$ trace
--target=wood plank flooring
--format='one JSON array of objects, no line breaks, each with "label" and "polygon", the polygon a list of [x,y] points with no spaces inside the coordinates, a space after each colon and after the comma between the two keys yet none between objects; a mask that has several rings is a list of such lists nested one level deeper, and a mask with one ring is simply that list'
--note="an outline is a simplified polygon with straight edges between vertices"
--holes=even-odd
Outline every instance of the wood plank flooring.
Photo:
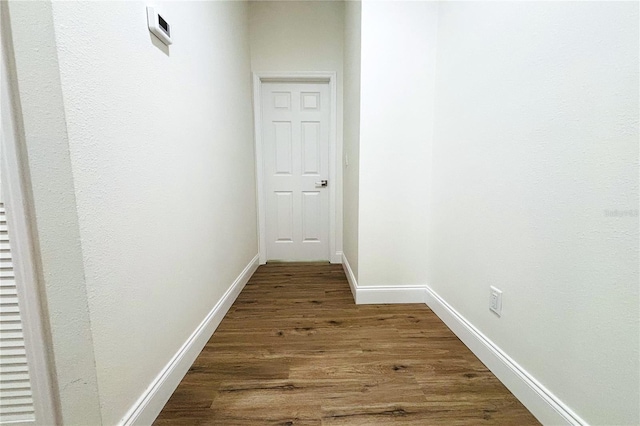
[{"label": "wood plank flooring", "polygon": [[280,263],[261,266],[253,276],[166,405],[154,424],[158,426],[181,425],[469,425],[487,424],[528,425],[539,424],[527,410],[425,305],[355,305],[341,265]]}]

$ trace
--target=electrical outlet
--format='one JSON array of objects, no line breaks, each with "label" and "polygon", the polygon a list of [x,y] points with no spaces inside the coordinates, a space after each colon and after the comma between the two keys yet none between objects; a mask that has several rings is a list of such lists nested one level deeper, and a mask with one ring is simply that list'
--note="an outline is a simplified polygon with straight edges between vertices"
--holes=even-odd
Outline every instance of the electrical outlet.
[{"label": "electrical outlet", "polygon": [[490,304],[489,309],[500,317],[502,308],[502,291],[490,285]]}]

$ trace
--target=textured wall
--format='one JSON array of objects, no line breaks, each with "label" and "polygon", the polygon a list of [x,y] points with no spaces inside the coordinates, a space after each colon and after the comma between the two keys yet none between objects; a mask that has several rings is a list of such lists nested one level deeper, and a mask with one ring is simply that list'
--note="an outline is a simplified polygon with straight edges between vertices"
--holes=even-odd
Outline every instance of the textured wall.
[{"label": "textured wall", "polygon": [[146,28],[146,2],[55,2],[53,8],[61,78],[90,311],[103,422],[112,425],[122,417],[199,324],[257,252],[254,167],[247,4],[242,2],[169,2],[157,4],[172,27],[174,42],[167,50]]},{"label": "textured wall", "polygon": [[51,6],[49,2],[13,2],[9,3],[9,21],[3,8],[3,26],[10,22],[15,60],[15,67],[20,104],[16,105],[19,131],[22,123],[26,144],[23,151],[24,169],[28,176],[29,193],[24,196],[31,201],[33,229],[36,240],[39,280],[43,287],[51,339],[51,348],[55,364],[55,383],[60,397],[61,419],[64,425],[101,424],[100,410],[91,327],[86,290],[71,162],[69,154],[69,142],[64,113]]},{"label": "textured wall", "polygon": [[251,62],[253,71],[337,71],[342,78],[344,3],[339,1],[250,1],[250,12]]},{"label": "textured wall", "polygon": [[344,182],[344,195],[343,199],[344,217],[343,251],[348,260],[356,279],[358,278],[358,261],[359,167],[360,131],[360,79],[361,69],[360,65],[361,53],[361,3],[357,1],[345,2],[344,57],[344,158],[349,164],[343,164]]},{"label": "textured wall", "polygon": [[427,253],[427,224],[425,215],[428,210],[428,196],[431,148],[434,122],[434,92],[437,34],[438,4],[434,2],[362,2],[361,61],[361,83],[359,199],[359,270],[358,283],[363,286],[390,285],[425,285],[427,276],[424,265]]},{"label": "textured wall", "polygon": [[[433,225],[431,231],[430,286],[493,341],[590,424],[639,424],[639,391],[638,196],[638,2],[442,3],[439,29],[436,130],[433,158]],[[503,316],[497,319],[488,309],[490,284],[503,290]],[[616,209],[627,216],[615,216]]]}]

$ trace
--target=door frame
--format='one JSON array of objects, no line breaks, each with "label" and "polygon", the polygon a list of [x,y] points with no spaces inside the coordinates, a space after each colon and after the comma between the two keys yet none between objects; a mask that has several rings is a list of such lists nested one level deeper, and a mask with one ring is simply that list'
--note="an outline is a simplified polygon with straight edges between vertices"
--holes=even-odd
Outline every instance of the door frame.
[{"label": "door frame", "polygon": [[334,263],[341,263],[341,237],[339,233],[342,228],[342,204],[338,198],[338,188],[342,187],[341,173],[338,173],[337,166],[341,164],[341,147],[338,143],[337,96],[336,72],[253,72],[253,97],[255,154],[257,199],[259,260],[260,264],[265,264],[267,259],[266,246],[266,210],[264,168],[264,156],[262,132],[262,83],[313,83],[328,84],[329,88],[329,177],[329,262]]},{"label": "door frame", "polygon": [[[32,228],[33,211],[28,199],[28,178],[23,168],[21,149],[21,115],[17,90],[13,84],[15,68],[9,53],[10,43],[3,28],[2,34],[3,40],[0,50],[0,69],[2,73],[0,80],[2,127],[0,137],[0,186],[4,196],[7,225],[10,231],[10,244],[21,319],[35,415],[35,424],[60,424],[58,397],[53,374],[53,360],[50,355],[50,342],[48,335],[46,312],[39,285],[37,271],[38,256]],[[3,15],[7,9],[2,9]]]}]

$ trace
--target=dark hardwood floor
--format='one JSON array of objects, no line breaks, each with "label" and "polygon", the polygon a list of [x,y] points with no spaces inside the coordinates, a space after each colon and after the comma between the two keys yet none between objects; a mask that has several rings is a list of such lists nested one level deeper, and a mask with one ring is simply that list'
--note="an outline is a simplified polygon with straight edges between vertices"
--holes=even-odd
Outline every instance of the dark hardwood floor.
[{"label": "dark hardwood floor", "polygon": [[355,305],[341,266],[325,264],[281,264],[260,266],[160,414],[154,425],[396,425],[476,425],[481,424],[522,425],[539,424],[531,414],[424,304],[387,305]]}]

